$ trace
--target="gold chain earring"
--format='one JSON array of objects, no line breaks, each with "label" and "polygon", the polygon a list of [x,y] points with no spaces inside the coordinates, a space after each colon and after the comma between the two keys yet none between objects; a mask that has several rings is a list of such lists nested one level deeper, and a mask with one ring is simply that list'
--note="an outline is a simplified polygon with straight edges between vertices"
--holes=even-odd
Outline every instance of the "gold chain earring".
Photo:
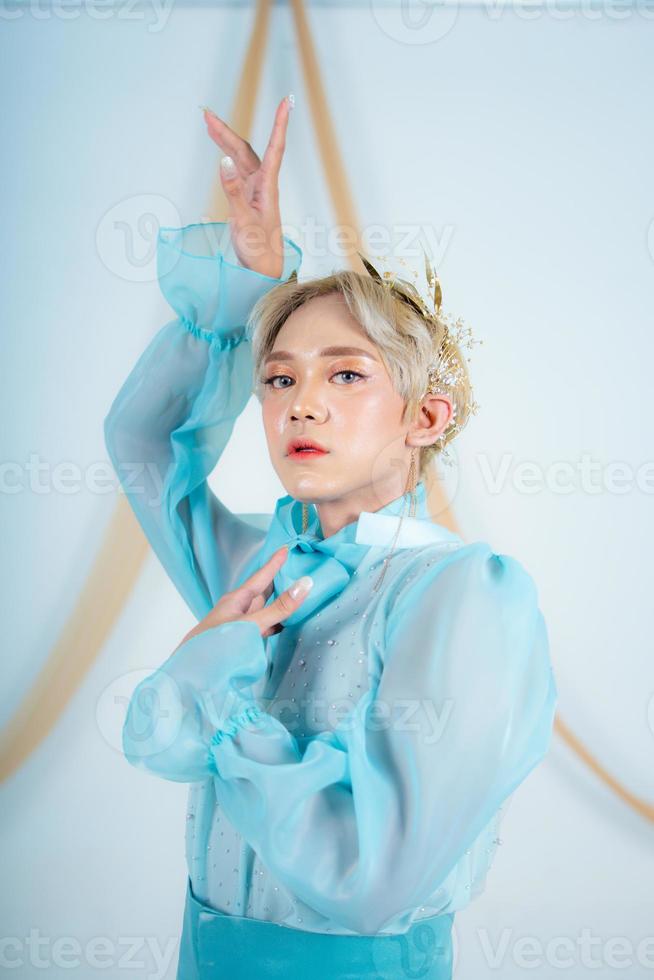
[{"label": "gold chain earring", "polygon": [[411,453],[411,458],[407,480],[407,487],[405,492],[410,491],[410,500],[409,517],[415,517],[417,506],[417,499],[416,488],[418,481],[418,468],[416,460],[416,451],[414,448]]}]

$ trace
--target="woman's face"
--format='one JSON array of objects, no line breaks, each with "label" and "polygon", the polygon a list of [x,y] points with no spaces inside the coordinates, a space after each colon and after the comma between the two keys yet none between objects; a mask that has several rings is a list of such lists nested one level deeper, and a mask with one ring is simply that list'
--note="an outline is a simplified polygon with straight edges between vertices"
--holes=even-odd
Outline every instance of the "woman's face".
[{"label": "woman's face", "polygon": [[[263,420],[271,461],[288,494],[298,499],[317,504],[346,499],[350,511],[375,510],[404,493],[412,446],[429,445],[447,422],[452,407],[441,399],[436,426],[428,411],[419,423],[401,422],[404,401],[395,390],[377,349],[349,311],[343,297],[336,293],[312,299],[288,316],[260,373],[264,382],[262,404]],[[292,452],[292,439],[308,439],[318,444],[325,452]],[[358,348],[348,352],[338,348]]]}]

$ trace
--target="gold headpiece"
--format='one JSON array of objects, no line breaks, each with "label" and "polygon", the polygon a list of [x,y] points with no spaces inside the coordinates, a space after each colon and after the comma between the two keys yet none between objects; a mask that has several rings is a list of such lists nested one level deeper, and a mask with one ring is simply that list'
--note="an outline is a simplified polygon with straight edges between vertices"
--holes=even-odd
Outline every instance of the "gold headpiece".
[{"label": "gold headpiece", "polygon": [[[447,394],[452,400],[453,414],[448,425],[436,443],[445,462],[452,462],[444,447],[466,424],[471,414],[476,414],[480,406],[474,399],[466,364],[462,348],[472,349],[475,343],[482,344],[483,340],[475,340],[470,329],[460,317],[453,319],[442,311],[442,291],[440,282],[423,248],[426,280],[429,292],[427,299],[416,285],[398,277],[393,271],[387,270],[380,273],[375,267],[361,252],[357,252],[368,273],[425,320],[433,336],[435,355],[428,367],[428,383],[424,394]],[[388,258],[376,255],[377,261],[388,264]],[[416,271],[409,269],[415,281],[419,277]],[[398,259],[403,266],[408,264],[402,259]]]}]

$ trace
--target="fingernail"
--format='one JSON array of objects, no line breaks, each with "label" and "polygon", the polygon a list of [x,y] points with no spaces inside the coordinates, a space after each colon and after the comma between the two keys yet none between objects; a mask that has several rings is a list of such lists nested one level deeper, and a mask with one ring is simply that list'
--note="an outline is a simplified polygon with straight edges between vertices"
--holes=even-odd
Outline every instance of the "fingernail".
[{"label": "fingernail", "polygon": [[220,161],[220,165],[224,172],[227,177],[231,177],[235,176],[236,172],[236,168],[233,159],[229,156],[223,156]]},{"label": "fingernail", "polygon": [[199,109],[200,108],[216,118],[218,118],[215,113],[210,107],[203,105],[199,105]]},{"label": "fingernail", "polygon": [[289,593],[292,598],[296,598],[301,594],[308,592],[314,584],[312,577],[304,575],[293,583],[289,590]]},{"label": "fingernail", "polygon": [[295,97],[293,93],[291,93],[287,96],[287,100],[290,111],[291,110],[295,108]]}]

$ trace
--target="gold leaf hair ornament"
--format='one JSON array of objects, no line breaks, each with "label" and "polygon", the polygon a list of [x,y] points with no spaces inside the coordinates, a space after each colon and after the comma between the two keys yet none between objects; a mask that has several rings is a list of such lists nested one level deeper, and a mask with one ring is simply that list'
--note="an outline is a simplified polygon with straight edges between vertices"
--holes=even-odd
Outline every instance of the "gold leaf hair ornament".
[{"label": "gold leaf hair ornament", "polygon": [[[428,394],[445,394],[450,398],[453,408],[453,414],[447,426],[436,441],[440,459],[450,465],[453,461],[445,446],[467,425],[470,415],[477,414],[480,406],[474,398],[466,364],[471,359],[463,354],[463,349],[471,350],[475,344],[483,344],[482,340],[475,340],[470,328],[461,317],[454,318],[443,312],[441,284],[422,245],[427,288],[417,286],[418,273],[408,267],[414,279],[413,283],[401,278],[388,267],[381,272],[361,252],[357,253],[368,273],[397,298],[406,304],[425,321],[433,338],[434,356],[428,367],[428,381],[422,397]],[[379,266],[389,265],[389,259],[384,256],[374,256]],[[405,260],[400,258],[398,262],[407,267]]]}]

